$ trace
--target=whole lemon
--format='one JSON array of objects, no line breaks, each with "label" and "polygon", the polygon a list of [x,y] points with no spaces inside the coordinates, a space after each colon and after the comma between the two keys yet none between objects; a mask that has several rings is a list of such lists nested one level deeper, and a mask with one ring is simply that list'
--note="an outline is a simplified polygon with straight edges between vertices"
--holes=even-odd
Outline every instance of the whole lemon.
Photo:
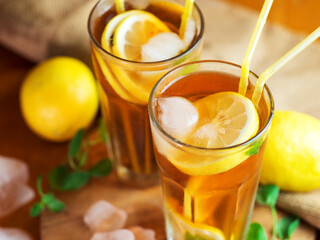
[{"label": "whole lemon", "polygon": [[320,187],[320,121],[313,117],[305,114],[292,111],[276,111],[273,120],[264,156],[264,157],[260,182],[264,184],[277,184],[282,190],[291,191],[310,191]]},{"label": "whole lemon", "polygon": [[90,125],[96,114],[98,107],[98,98],[96,82],[91,70],[81,61],[70,57],[55,57],[41,63],[31,70],[25,78],[20,91],[20,103],[23,117],[31,129],[40,136],[46,139],[54,141],[62,141],[70,139],[79,128],[84,128]]}]

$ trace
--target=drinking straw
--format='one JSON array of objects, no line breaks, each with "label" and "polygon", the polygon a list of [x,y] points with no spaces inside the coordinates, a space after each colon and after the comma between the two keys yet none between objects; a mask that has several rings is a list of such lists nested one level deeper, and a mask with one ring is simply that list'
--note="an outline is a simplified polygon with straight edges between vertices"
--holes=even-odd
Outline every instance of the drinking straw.
[{"label": "drinking straw", "polygon": [[254,92],[252,98],[253,103],[257,106],[261,97],[262,92],[265,82],[276,72],[287,63],[307,47],[317,39],[320,37],[320,27],[318,27],[318,28],[288,52],[276,62],[264,71],[257,80]]},{"label": "drinking straw", "polygon": [[119,14],[125,11],[125,7],[124,0],[115,0],[116,11],[118,15]]},{"label": "drinking straw", "polygon": [[183,39],[185,34],[188,22],[191,17],[194,3],[194,0],[186,0],[185,3],[185,5],[182,17],[179,31],[179,35],[181,39]]},{"label": "drinking straw", "polygon": [[251,59],[256,46],[261,34],[263,28],[272,5],[273,1],[274,0],[266,0],[264,3],[257,22],[254,31],[252,35],[246,52],[242,63],[241,74],[238,92],[244,96],[245,96],[247,88],[250,66]]}]

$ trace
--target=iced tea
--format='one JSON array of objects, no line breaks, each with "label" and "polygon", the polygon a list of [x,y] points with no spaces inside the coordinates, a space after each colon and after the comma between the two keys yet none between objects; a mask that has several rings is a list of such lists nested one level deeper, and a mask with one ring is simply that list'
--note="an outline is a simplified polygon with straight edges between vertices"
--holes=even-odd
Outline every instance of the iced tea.
[{"label": "iced tea", "polygon": [[[221,132],[210,135],[211,128],[207,123],[212,124],[211,119],[215,118],[214,126],[238,126],[231,121],[239,122],[244,120],[237,111],[241,112],[241,109],[232,109],[232,103],[228,106],[227,99],[223,102],[210,102],[215,96],[221,96],[227,93],[237,92],[239,83],[240,67],[235,65],[223,62],[207,61],[183,66],[164,76],[154,89],[149,105],[150,117],[156,157],[160,170],[166,218],[167,238],[173,240],[201,239],[206,240],[244,240],[253,207],[260,174],[262,157],[273,112],[273,99],[267,87],[257,110],[259,122],[257,132],[244,142],[240,142],[232,146],[227,141],[235,141],[229,138],[215,139],[216,135],[233,135],[232,128],[217,128]],[[213,117],[209,112],[200,112],[204,105],[206,110],[214,108],[219,104],[224,106]],[[254,74],[250,74],[251,81],[247,93],[248,98],[252,96],[254,82],[257,78]],[[232,111],[236,111],[235,117],[229,120],[226,116]],[[202,124],[202,118],[206,119]],[[219,112],[225,111],[224,115]],[[186,135],[190,135],[192,139]]]},{"label": "iced tea", "polygon": [[[201,40],[203,32],[203,19],[199,10],[196,6],[193,11],[193,20],[195,24],[195,32],[187,48],[182,52],[170,58],[157,61],[152,60],[145,62],[141,57],[129,59],[124,59],[110,52],[101,46],[102,44],[101,39],[104,33],[106,25],[117,16],[113,0],[102,0],[95,7],[90,15],[89,24],[89,30],[91,37],[91,47],[93,63],[96,75],[99,82],[99,87],[101,102],[101,107],[104,118],[108,127],[111,141],[109,148],[109,152],[113,154],[118,175],[123,180],[135,185],[146,186],[155,183],[158,179],[156,163],[154,157],[147,108],[147,102],[152,88],[157,80],[170,69],[182,63],[192,61],[199,59],[201,50]],[[152,14],[161,20],[170,31],[174,33],[178,33],[184,1],[185,0],[157,1],[141,1],[148,4],[141,6],[136,6],[135,3],[140,1],[126,1],[126,12],[135,9],[139,9]],[[114,35],[112,35],[110,42],[113,42]],[[128,52],[134,52],[127,48]],[[109,47],[113,50],[113,45]],[[139,27],[138,24],[133,27]]]}]

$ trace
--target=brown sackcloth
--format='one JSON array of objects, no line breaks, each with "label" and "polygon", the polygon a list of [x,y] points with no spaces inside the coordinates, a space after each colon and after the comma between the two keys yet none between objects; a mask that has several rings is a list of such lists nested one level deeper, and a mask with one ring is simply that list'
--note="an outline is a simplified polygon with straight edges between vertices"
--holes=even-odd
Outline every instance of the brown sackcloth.
[{"label": "brown sackcloth", "polygon": [[89,43],[89,39],[87,31],[87,20],[90,12],[97,0],[5,0],[0,0],[0,42],[18,53],[31,60],[37,62],[45,59],[51,56],[60,55],[67,55],[79,58],[90,64]]},{"label": "brown sackcloth", "polygon": [[[35,61],[40,61],[55,55],[68,55],[79,58],[90,64],[89,39],[87,28],[88,14],[97,0],[0,0],[0,42],[29,59]],[[206,24],[204,42],[203,59],[216,59],[234,62],[240,65],[245,52],[258,16],[257,12],[248,10],[221,0],[196,0],[203,12]],[[314,44],[297,57],[268,81],[276,103],[276,109],[289,109],[304,112],[320,118],[320,90],[319,85],[320,67],[320,45]],[[253,58],[251,69],[259,75],[268,67],[305,37],[275,25],[267,24],[261,37]],[[278,203],[279,207],[299,216],[314,226],[320,229],[320,191],[299,194],[293,193],[281,193]]]},{"label": "brown sackcloth", "polygon": [[278,207],[286,211],[301,217],[307,222],[316,227],[320,229],[320,190],[306,193],[298,193],[282,192],[279,197],[277,204]]}]

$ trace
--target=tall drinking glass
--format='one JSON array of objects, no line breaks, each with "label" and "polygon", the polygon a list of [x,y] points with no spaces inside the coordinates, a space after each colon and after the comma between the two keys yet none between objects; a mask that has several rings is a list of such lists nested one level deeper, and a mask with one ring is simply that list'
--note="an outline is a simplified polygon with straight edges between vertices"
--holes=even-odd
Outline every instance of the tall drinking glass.
[{"label": "tall drinking glass", "polygon": [[[257,120],[258,124],[257,131],[243,142],[223,147],[214,148],[192,145],[181,139],[183,135],[185,140],[191,135],[193,143],[204,141],[208,144],[217,136],[214,130],[218,129],[222,141],[237,133],[232,133],[242,121],[246,121],[242,114],[243,110],[227,100],[218,102],[219,96],[227,96],[220,93],[233,92],[237,92],[240,78],[241,67],[231,63],[216,61],[200,61],[180,66],[164,75],[152,90],[149,102],[149,112],[156,157],[160,171],[162,186],[166,224],[167,240],[203,239],[208,240],[241,240],[245,238],[253,207],[261,168],[261,163],[274,110],[273,98],[269,89],[265,86],[263,95],[256,110],[258,114]],[[247,93],[249,99],[252,95],[257,75],[251,72],[249,78],[250,82]],[[208,121],[201,127],[200,119],[201,115],[208,114]],[[218,105],[223,107],[212,117],[210,111]],[[199,112],[205,107],[209,112]],[[233,93],[227,95],[233,97]],[[232,114],[233,118],[227,118]],[[213,123],[211,117],[215,119]],[[232,126],[227,128],[222,126]],[[214,103],[212,99],[216,99]],[[219,145],[223,146],[223,142]]]},{"label": "tall drinking glass", "polygon": [[[174,67],[182,63],[198,60],[202,49],[202,37],[204,29],[203,17],[198,7],[195,5],[192,14],[196,28],[194,37],[190,46],[180,54],[169,59],[153,62],[146,62],[132,61],[120,58],[102,48],[100,39],[104,28],[110,19],[116,15],[114,3],[114,0],[100,0],[93,9],[90,15],[88,24],[90,39],[92,57],[95,73],[99,83],[99,88],[101,103],[101,108],[108,130],[110,137],[109,152],[114,159],[116,171],[120,179],[136,186],[146,186],[154,184],[158,181],[158,172],[153,151],[147,108],[147,102],[152,88],[158,79],[165,73]],[[169,28],[178,30],[181,20],[181,15],[183,12],[184,0],[171,0],[167,1],[159,0],[150,0],[144,1],[144,7],[134,5],[140,1],[126,1],[126,9],[135,9],[140,8],[152,13],[169,26]]]}]

